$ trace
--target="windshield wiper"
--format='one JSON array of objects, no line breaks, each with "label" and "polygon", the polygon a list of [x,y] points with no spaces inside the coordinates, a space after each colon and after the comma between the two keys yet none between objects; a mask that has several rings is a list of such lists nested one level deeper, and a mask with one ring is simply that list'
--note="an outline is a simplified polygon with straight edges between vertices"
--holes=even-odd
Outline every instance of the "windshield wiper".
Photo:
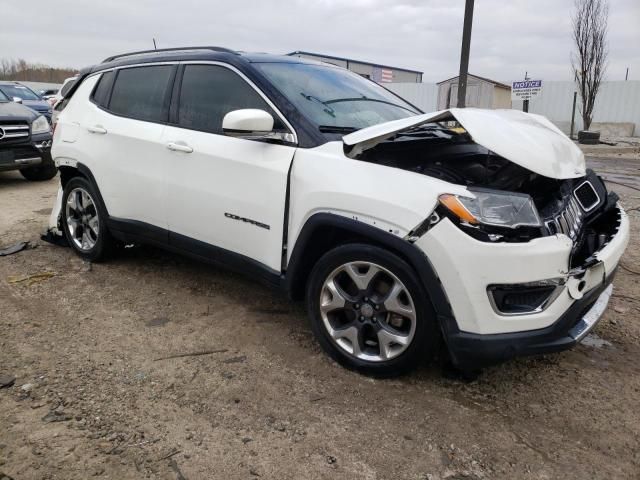
[{"label": "windshield wiper", "polygon": [[331,133],[346,134],[351,133],[359,129],[355,127],[345,126],[322,125],[317,128],[319,128],[320,132],[325,133]]},{"label": "windshield wiper", "polygon": [[327,108],[322,109],[324,112],[335,118],[335,112],[327,103],[312,95],[308,95],[303,92],[299,92],[306,100],[311,101],[315,101],[321,104]]},{"label": "windshield wiper", "polygon": [[397,107],[405,110],[415,114],[419,113],[411,109],[395,103],[384,100],[378,99],[369,98],[362,96],[364,97],[359,97],[343,98],[330,100],[323,102],[326,105],[334,103],[354,101],[367,101],[381,103]]}]

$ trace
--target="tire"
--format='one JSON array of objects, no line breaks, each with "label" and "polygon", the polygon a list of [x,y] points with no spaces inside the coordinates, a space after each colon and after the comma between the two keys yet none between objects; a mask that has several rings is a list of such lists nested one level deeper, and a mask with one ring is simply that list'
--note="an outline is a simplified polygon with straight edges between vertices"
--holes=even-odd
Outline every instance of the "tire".
[{"label": "tire", "polygon": [[57,173],[57,167],[53,164],[45,164],[21,169],[20,172],[24,178],[30,181],[44,181],[52,179]]},{"label": "tire", "polygon": [[587,131],[583,130],[578,132],[578,140],[580,144],[595,145],[600,143],[600,131]]},{"label": "tire", "polygon": [[61,215],[64,233],[68,243],[82,259],[89,261],[97,262],[108,258],[113,251],[115,244],[106,226],[107,213],[100,196],[91,182],[83,177],[74,177],[66,184],[63,194]]},{"label": "tire", "polygon": [[335,248],[321,257],[312,270],[307,285],[306,302],[313,332],[321,346],[331,357],[344,367],[375,377],[391,377],[406,373],[434,357],[438,349],[440,338],[435,312],[429,300],[428,295],[412,268],[403,260],[394,254],[381,248],[365,244],[350,244]]}]

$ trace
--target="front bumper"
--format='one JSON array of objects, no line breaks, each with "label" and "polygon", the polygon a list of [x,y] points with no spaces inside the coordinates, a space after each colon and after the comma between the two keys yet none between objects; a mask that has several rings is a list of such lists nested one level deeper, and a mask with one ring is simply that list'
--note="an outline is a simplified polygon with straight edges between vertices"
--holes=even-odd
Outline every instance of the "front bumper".
[{"label": "front bumper", "polygon": [[[603,248],[594,254],[594,261],[585,270],[569,271],[570,258],[573,242],[563,234],[540,238],[524,243],[491,243],[475,240],[447,219],[440,222],[415,242],[429,259],[442,284],[451,308],[452,318],[440,323],[453,360],[457,365],[471,367],[498,362],[516,356],[558,351],[574,346],[595,324],[593,311],[588,317],[589,325],[582,325],[583,317],[603,294],[599,307],[609,298],[604,292],[611,283],[617,266],[629,240],[629,222],[626,214],[618,205],[619,224],[615,233]],[[560,280],[563,285],[561,292],[542,310],[524,314],[510,315],[500,314],[491,303],[487,290],[490,285],[503,284],[517,284],[550,280]]]},{"label": "front bumper", "polygon": [[44,134],[32,135],[31,139],[27,142],[16,142],[4,144],[0,143],[0,171],[4,171],[15,170],[32,166],[53,163],[51,152],[52,137],[50,133]]},{"label": "front bumper", "polygon": [[458,331],[450,332],[447,336],[447,343],[454,364],[463,369],[473,369],[498,363],[515,357],[563,351],[574,346],[597,324],[605,310],[611,295],[614,272],[606,279],[605,283],[587,293],[582,299],[575,301],[563,315],[551,326],[539,330],[504,334],[482,335]]}]

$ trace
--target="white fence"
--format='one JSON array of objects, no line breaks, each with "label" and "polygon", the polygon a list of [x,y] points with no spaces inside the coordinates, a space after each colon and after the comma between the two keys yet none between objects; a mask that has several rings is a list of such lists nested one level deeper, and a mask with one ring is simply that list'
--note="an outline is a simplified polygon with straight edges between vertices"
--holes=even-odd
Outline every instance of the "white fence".
[{"label": "white fence", "polygon": [[[593,123],[633,123],[636,127],[635,132],[636,136],[640,130],[640,81],[613,81],[611,82],[603,82],[596,100],[593,116]],[[540,96],[530,101],[529,109],[530,113],[537,113],[545,116],[558,125],[563,131],[568,132],[570,128],[573,94],[577,89],[575,84],[569,81],[563,82],[543,82],[543,89]],[[578,93],[575,119],[576,123],[575,131],[583,128],[580,111],[580,97]],[[512,108],[522,109],[522,102],[512,102]]]},{"label": "white fence", "polygon": [[[609,81],[602,84],[595,106],[593,122],[602,123],[635,123],[635,135],[640,135],[640,81]],[[539,97],[530,101],[529,112],[543,115],[550,119],[564,131],[569,133],[572,109],[573,92],[577,90],[575,84],[570,81],[543,81],[543,90]],[[437,110],[437,85],[427,83],[417,84],[393,83],[385,86],[427,112]],[[578,95],[575,119],[576,123],[575,131],[582,129],[582,122],[579,109],[580,105],[580,98]],[[522,102],[512,102],[512,109],[522,109]]]},{"label": "white fence", "polygon": [[435,111],[437,109],[438,97],[438,87],[436,84],[426,83],[390,83],[383,85],[387,88],[416,106],[425,112]]}]

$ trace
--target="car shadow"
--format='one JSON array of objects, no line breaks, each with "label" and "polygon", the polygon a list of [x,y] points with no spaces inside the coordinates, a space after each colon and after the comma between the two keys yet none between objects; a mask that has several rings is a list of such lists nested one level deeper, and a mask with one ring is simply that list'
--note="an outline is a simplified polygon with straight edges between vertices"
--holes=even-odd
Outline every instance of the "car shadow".
[{"label": "car shadow", "polygon": [[59,182],[59,177],[56,175],[53,179],[41,182],[34,182],[26,180],[17,170],[12,170],[10,171],[0,171],[0,189],[13,187],[21,185],[32,185],[32,186],[45,184],[51,182]]}]

